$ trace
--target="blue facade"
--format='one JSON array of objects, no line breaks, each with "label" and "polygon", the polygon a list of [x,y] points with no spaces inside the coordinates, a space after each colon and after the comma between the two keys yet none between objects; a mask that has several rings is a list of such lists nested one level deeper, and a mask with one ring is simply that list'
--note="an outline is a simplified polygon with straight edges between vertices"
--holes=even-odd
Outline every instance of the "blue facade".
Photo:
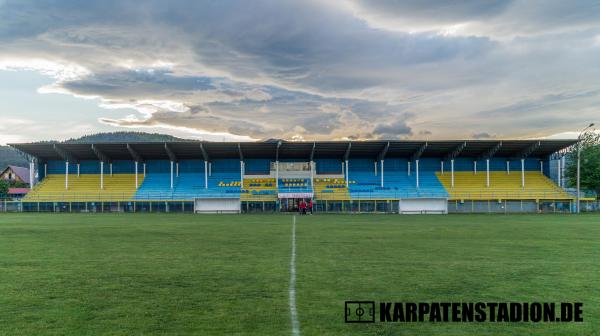
[{"label": "blue facade", "polygon": [[[461,171],[473,171],[474,167],[474,158],[456,158],[454,161],[454,171],[460,172]],[[490,160],[490,171],[506,171],[506,164],[507,158],[495,157]],[[525,171],[540,171],[540,158],[529,158],[525,160]],[[521,161],[513,159],[509,161],[509,169],[512,171],[521,171]],[[477,160],[477,171],[486,171],[486,164],[485,160]],[[451,163],[449,160],[444,162],[444,168],[446,171],[450,171]],[[440,160],[436,159],[438,163],[437,171],[440,171]]]},{"label": "blue facade", "polygon": [[245,173],[249,175],[266,175],[270,174],[270,168],[271,160],[267,159],[244,159],[245,169]]},{"label": "blue facade", "polygon": [[341,174],[342,172],[342,160],[336,159],[315,159],[316,169],[316,173],[319,174]]},{"label": "blue facade", "polygon": [[189,173],[204,174],[205,165],[205,161],[203,160],[181,160],[178,162],[179,168],[179,173],[182,174]]}]

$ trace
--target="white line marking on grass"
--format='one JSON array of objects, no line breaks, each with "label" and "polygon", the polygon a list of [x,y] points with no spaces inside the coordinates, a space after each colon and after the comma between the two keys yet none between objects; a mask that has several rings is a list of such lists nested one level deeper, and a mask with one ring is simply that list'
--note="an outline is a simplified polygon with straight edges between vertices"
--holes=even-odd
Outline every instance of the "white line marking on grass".
[{"label": "white line marking on grass", "polygon": [[295,295],[296,291],[295,287],[296,279],[296,220],[296,216],[293,216],[292,233],[292,247],[290,265],[289,297],[289,302],[291,318],[292,330],[292,335],[296,336],[300,335],[300,331],[296,305],[296,299]]}]

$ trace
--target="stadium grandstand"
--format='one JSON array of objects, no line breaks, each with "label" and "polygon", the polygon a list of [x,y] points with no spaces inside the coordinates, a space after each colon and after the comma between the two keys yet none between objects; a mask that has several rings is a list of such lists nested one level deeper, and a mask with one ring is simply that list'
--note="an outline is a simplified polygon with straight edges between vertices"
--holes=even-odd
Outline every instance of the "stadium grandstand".
[{"label": "stadium grandstand", "polygon": [[33,188],[23,199],[12,204],[3,203],[3,210],[34,211],[79,212],[215,212],[221,213],[295,211],[302,200],[313,200],[315,212],[447,213],[456,212],[569,212],[573,207],[574,196],[564,189],[564,157],[576,140],[519,140],[379,141],[330,141],[308,142],[269,141],[259,142],[212,142],[190,141],[159,143],[147,142],[125,143],[48,143],[10,144],[30,159],[30,171]]}]

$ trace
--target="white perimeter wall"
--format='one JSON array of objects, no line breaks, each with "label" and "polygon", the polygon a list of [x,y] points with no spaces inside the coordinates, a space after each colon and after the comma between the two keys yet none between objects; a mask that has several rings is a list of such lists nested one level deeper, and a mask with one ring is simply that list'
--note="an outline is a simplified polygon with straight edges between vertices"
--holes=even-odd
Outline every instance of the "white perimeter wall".
[{"label": "white perimeter wall", "polygon": [[421,198],[417,199],[401,199],[399,202],[399,212],[408,214],[413,213],[434,213],[445,214],[448,212],[448,208],[447,199],[443,198]]},{"label": "white perimeter wall", "polygon": [[240,199],[226,198],[206,198],[202,199],[195,199],[195,213],[239,213],[241,210],[241,203]]}]

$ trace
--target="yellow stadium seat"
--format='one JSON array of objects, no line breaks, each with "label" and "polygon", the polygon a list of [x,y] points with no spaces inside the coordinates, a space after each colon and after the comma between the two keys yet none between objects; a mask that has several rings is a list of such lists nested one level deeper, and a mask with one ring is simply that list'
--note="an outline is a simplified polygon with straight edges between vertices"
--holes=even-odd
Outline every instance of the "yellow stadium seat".
[{"label": "yellow stadium seat", "polygon": [[[133,199],[136,193],[135,182],[135,174],[124,174],[104,175],[104,189],[100,188],[100,174],[82,174],[78,176],[74,174],[69,174],[69,189],[65,189],[65,174],[50,174],[34,187],[32,191],[28,193],[24,200],[27,201],[62,201],[69,202],[102,201],[128,201]],[[138,177],[138,187],[142,184],[144,177],[141,173]]]},{"label": "yellow stadium seat", "polygon": [[315,199],[320,200],[350,200],[350,195],[344,180],[333,179],[329,178],[324,178],[320,179],[314,179],[314,191]]},{"label": "yellow stadium seat", "polygon": [[[242,188],[242,192],[240,196],[241,201],[255,201],[259,202],[263,201],[268,202],[272,202],[277,201],[277,194],[276,183],[274,178],[268,178],[260,179],[257,178],[253,179],[244,179],[244,183]],[[239,186],[241,182],[237,182]],[[250,186],[251,183],[254,186]]]},{"label": "yellow stadium seat", "polygon": [[525,172],[525,187],[522,187],[521,175],[520,171],[509,173],[496,171],[490,172],[490,186],[486,187],[486,171],[475,174],[472,172],[455,172],[454,187],[452,187],[451,174],[446,171],[443,175],[440,171],[435,173],[449,194],[451,200],[519,200],[523,199],[532,200],[561,200],[572,199],[573,197],[540,172],[535,172],[531,171]]}]

